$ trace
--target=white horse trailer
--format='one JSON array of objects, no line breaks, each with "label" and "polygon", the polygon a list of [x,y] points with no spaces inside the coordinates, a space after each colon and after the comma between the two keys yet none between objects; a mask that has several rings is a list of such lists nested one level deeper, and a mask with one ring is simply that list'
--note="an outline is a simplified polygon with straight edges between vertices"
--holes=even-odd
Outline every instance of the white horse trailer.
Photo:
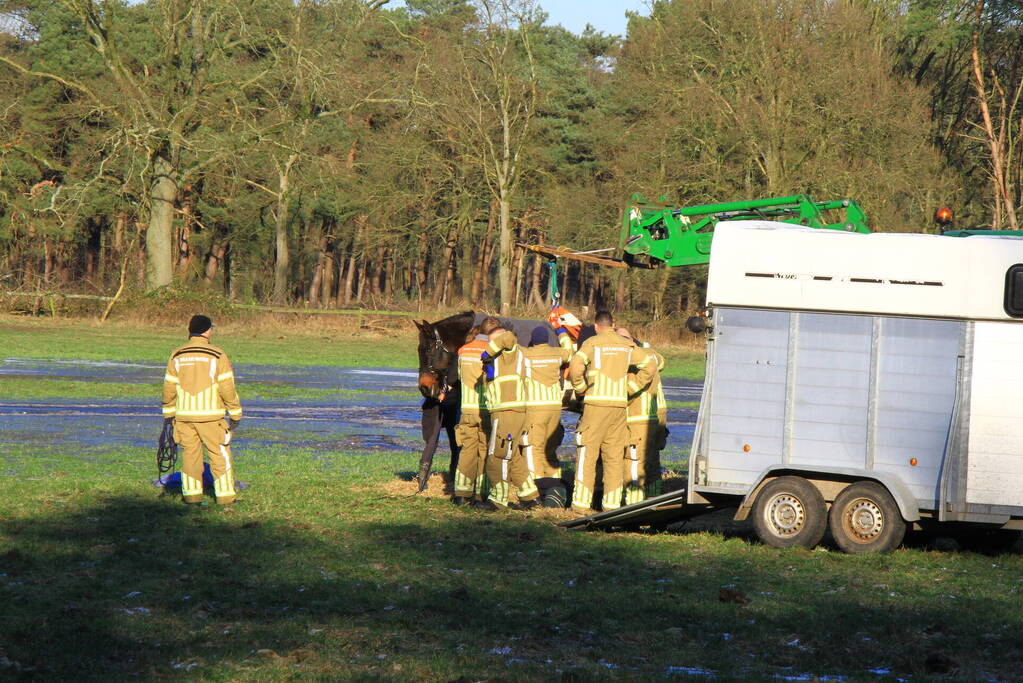
[{"label": "white horse trailer", "polygon": [[603,513],[578,526],[608,526],[689,516],[705,508],[739,504],[735,519],[751,518],[758,537],[771,546],[816,546],[829,526],[836,543],[847,552],[888,551],[901,543],[907,526],[946,522],[982,524],[1010,538],[1023,528],[1023,238],[996,236],[955,237],[913,234],[863,234],[803,228],[766,221],[719,222],[711,251],[707,299],[709,314],[706,375],[692,450],[685,503],[671,494],[613,513]]}]

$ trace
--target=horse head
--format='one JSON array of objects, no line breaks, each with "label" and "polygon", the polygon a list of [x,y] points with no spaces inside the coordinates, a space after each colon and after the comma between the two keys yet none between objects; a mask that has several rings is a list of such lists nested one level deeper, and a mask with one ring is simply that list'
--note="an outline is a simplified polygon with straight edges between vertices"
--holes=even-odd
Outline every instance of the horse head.
[{"label": "horse head", "polygon": [[424,397],[437,399],[448,387],[447,378],[458,349],[466,340],[475,315],[470,311],[432,323],[423,319],[421,323],[414,320],[419,332],[418,348],[419,368],[418,388]]}]

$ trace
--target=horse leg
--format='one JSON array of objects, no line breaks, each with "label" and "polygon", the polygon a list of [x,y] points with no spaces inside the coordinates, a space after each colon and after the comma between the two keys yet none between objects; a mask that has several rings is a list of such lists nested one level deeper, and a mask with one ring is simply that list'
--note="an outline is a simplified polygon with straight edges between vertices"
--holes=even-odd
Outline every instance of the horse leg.
[{"label": "horse leg", "polygon": [[422,431],[425,444],[420,460],[417,478],[420,493],[426,488],[440,434],[442,413],[440,404],[435,401],[428,401],[424,403],[422,414]]}]

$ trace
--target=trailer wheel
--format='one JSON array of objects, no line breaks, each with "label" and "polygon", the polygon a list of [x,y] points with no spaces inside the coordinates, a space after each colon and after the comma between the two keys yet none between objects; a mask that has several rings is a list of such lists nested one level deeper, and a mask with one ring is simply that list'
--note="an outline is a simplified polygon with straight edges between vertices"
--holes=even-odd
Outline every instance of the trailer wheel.
[{"label": "trailer wheel", "polygon": [[778,548],[797,546],[812,548],[821,540],[825,531],[827,516],[824,500],[817,488],[805,479],[795,476],[785,476],[774,480],[767,484],[758,495],[753,508],[753,527],[759,538],[767,545]]},{"label": "trailer wheel", "polygon": [[889,552],[900,545],[905,535],[907,526],[893,497],[883,486],[871,481],[860,481],[849,486],[838,494],[830,510],[830,529],[836,544],[847,553],[858,554],[873,552],[882,553]]}]

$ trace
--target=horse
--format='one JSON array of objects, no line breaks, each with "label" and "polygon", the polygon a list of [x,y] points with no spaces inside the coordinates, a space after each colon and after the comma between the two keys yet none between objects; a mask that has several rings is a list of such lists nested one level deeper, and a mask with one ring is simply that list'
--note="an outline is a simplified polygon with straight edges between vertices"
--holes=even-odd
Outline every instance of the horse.
[{"label": "horse", "polygon": [[446,432],[451,452],[449,474],[452,478],[458,459],[459,448],[455,439],[455,429],[460,417],[460,390],[455,359],[458,349],[467,342],[476,318],[475,312],[469,310],[432,323],[428,321],[413,321],[419,330],[418,353],[419,362],[418,375],[418,387],[424,398],[422,409],[422,430],[425,446],[421,456],[417,478],[420,492],[426,488],[442,426]]}]

